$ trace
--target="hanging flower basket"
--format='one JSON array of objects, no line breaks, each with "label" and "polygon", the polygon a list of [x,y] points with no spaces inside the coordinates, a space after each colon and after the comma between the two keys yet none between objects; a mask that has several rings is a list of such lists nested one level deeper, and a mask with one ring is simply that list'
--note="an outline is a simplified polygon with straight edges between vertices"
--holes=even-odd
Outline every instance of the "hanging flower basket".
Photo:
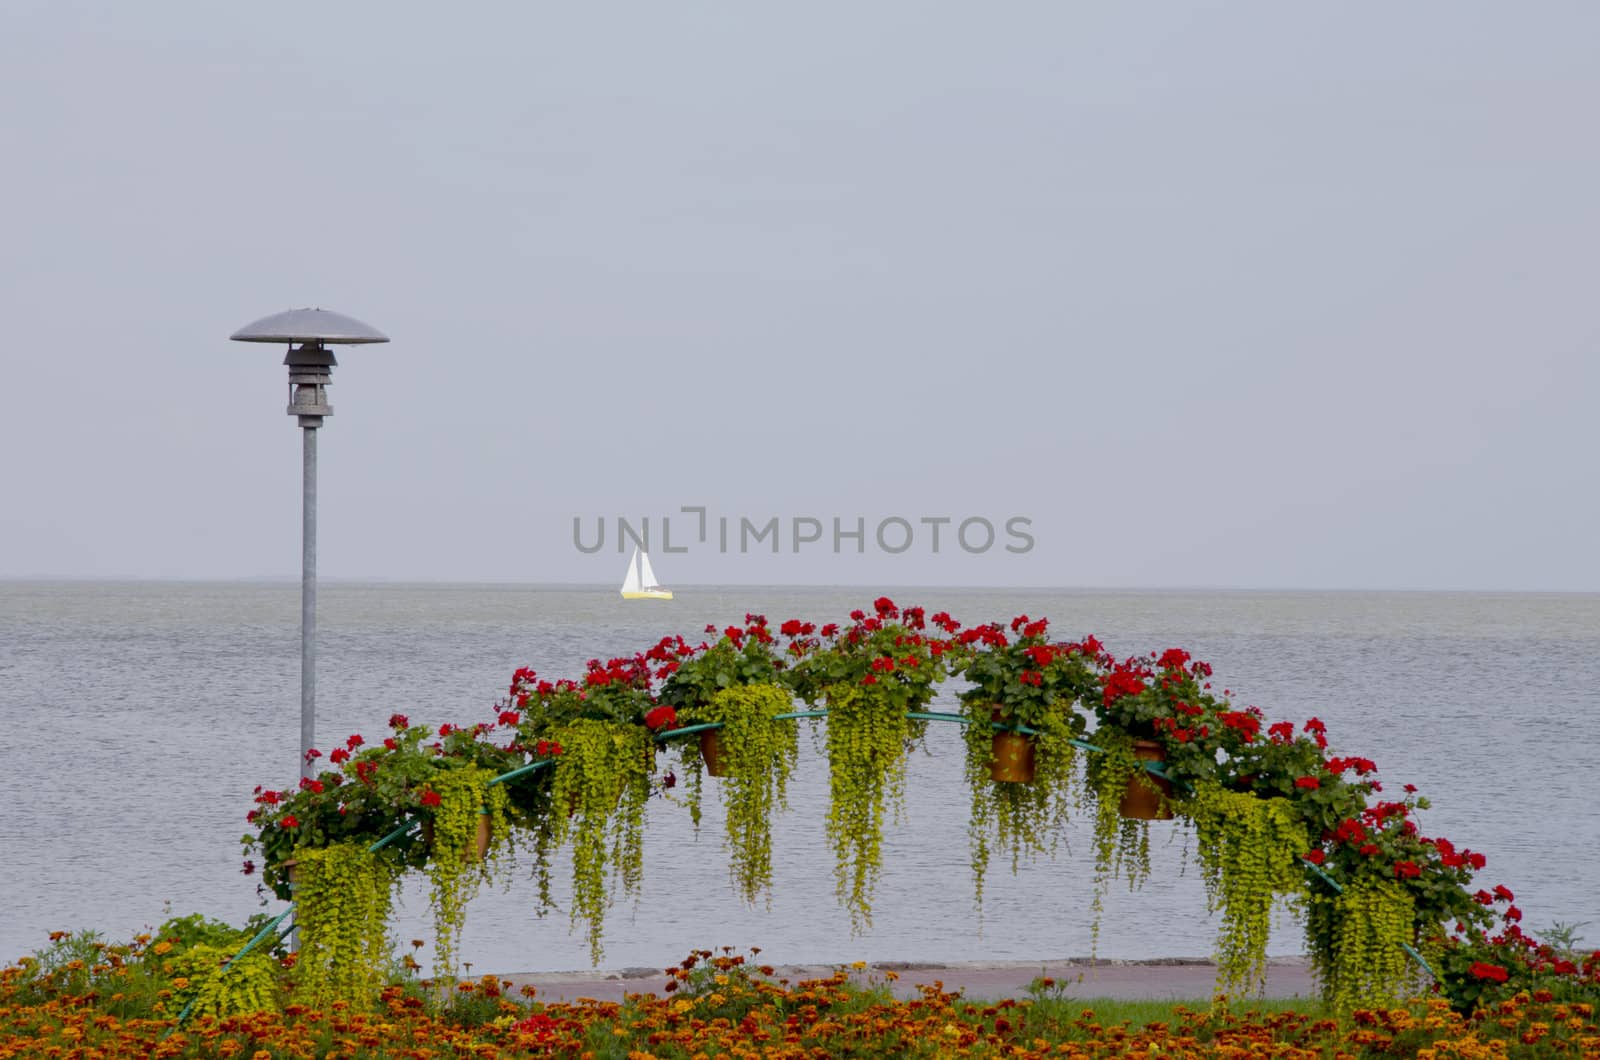
[{"label": "hanging flower basket", "polygon": [[1029,784],[1034,782],[1036,770],[1035,747],[1032,738],[1013,732],[996,732],[992,738],[993,759],[990,765],[990,777],[994,782]]},{"label": "hanging flower basket", "polygon": [[[466,852],[472,862],[482,862],[487,855],[491,840],[491,815],[486,811],[480,810],[477,816],[474,843]],[[423,820],[421,832],[425,847],[431,854],[434,841],[434,824],[432,820]]]},{"label": "hanging flower basket", "polygon": [[721,730],[714,729],[699,732],[699,745],[706,773],[713,777],[726,777],[728,773],[723,757],[721,738]]},{"label": "hanging flower basket", "polygon": [[[1141,768],[1128,782],[1126,790],[1121,800],[1119,812],[1123,818],[1141,820],[1168,820],[1173,818],[1172,802],[1174,791],[1171,781]],[[1158,742],[1147,740],[1134,740],[1133,745],[1134,756],[1140,761],[1161,762],[1164,756],[1162,747]]]}]

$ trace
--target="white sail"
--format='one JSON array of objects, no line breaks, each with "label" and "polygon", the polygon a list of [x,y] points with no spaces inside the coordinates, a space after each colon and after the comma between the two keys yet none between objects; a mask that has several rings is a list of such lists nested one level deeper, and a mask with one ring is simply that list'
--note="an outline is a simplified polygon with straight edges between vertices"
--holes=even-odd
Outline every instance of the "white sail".
[{"label": "white sail", "polygon": [[640,574],[640,566],[641,553],[636,545],[633,555],[630,559],[626,574],[621,589],[623,593],[639,592],[643,585]]},{"label": "white sail", "polygon": [[668,600],[673,599],[673,593],[658,584],[647,553],[636,546],[630,561],[621,592],[624,599],[635,600],[639,599]]}]

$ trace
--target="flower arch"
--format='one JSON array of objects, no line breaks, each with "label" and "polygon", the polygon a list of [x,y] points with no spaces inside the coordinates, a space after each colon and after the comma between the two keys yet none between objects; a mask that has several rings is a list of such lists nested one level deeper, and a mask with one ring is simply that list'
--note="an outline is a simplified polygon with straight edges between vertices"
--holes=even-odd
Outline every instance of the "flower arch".
[{"label": "flower arch", "polygon": [[[1430,980],[1460,1006],[1537,978],[1600,977],[1600,953],[1581,967],[1525,935],[1509,889],[1472,889],[1483,855],[1420,830],[1415,812],[1428,806],[1410,784],[1390,798],[1369,758],[1331,755],[1322,721],[1271,721],[1256,706],[1236,707],[1207,664],[1176,647],[1118,659],[1096,638],[1053,640],[1046,619],[1023,616],[974,626],[881,598],[838,624],[789,619],[774,628],[759,614],[691,641],[670,636],[631,657],[589,662],[578,678],[551,680],[518,668],[492,721],[432,731],[397,714],[379,743],[353,736],[326,756],[329,768],[291,792],[258,788],[246,843],[273,894],[296,901],[304,930],[360,932],[360,917],[305,925],[307,912],[340,904],[296,890],[295,865],[309,850],[359,848],[372,857],[344,859],[368,875],[338,884],[381,893],[407,868],[428,868],[434,880],[440,976],[453,972],[451,951],[471,888],[501,865],[516,835],[532,845],[542,902],[551,903],[550,855],[563,844],[573,849],[573,917],[586,922],[597,965],[609,888],[641,886],[643,813],[653,785],[673,786],[681,767],[695,815],[705,774],[723,775],[735,891],[752,900],[770,886],[770,816],[784,803],[798,719],[825,719],[830,776],[828,821],[838,895],[857,925],[869,924],[884,818],[904,782],[905,751],[936,721],[965,725],[966,771],[973,793],[973,863],[978,900],[991,853],[1019,858],[1046,850],[1074,812],[1088,810],[1095,835],[1097,884],[1147,871],[1148,821],[1125,816],[1129,792],[1153,796],[1156,816],[1176,815],[1193,825],[1209,900],[1221,914],[1218,991],[1247,994],[1260,988],[1271,908],[1283,898],[1302,905],[1310,954],[1325,997],[1344,1006],[1394,1000]],[[927,710],[942,681],[963,679],[957,713]],[[315,952],[371,955],[374,939],[332,939]],[[1019,754],[1033,761],[1032,783],[996,771]],[[320,982],[370,982],[327,968],[306,970]],[[243,951],[283,928],[286,910]],[[1019,738],[1023,748],[997,752],[999,738]],[[662,747],[677,752],[676,766],[658,761]]]}]

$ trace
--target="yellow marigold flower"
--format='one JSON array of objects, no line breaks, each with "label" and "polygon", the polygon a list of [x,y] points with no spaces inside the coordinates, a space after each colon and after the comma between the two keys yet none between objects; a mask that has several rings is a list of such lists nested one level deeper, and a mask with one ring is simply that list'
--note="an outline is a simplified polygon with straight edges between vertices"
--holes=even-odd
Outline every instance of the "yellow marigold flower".
[{"label": "yellow marigold flower", "polygon": [[158,955],[163,955],[171,951],[173,947],[171,943],[166,940],[162,940],[153,947],[153,952]]}]

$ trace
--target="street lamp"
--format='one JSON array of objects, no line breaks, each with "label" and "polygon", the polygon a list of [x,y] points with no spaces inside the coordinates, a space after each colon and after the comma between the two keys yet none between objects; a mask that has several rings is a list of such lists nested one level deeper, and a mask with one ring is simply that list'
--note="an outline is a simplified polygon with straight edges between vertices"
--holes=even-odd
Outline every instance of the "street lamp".
[{"label": "street lamp", "polygon": [[291,310],[257,320],[229,336],[233,341],[289,344],[284,363],[289,368],[290,400],[286,413],[297,417],[303,433],[303,488],[301,626],[301,776],[314,777],[317,771],[307,754],[315,744],[316,531],[317,431],[333,410],[326,400],[325,388],[331,383],[331,370],[338,363],[328,346],[389,342],[388,337],[365,323],[318,307]]}]

